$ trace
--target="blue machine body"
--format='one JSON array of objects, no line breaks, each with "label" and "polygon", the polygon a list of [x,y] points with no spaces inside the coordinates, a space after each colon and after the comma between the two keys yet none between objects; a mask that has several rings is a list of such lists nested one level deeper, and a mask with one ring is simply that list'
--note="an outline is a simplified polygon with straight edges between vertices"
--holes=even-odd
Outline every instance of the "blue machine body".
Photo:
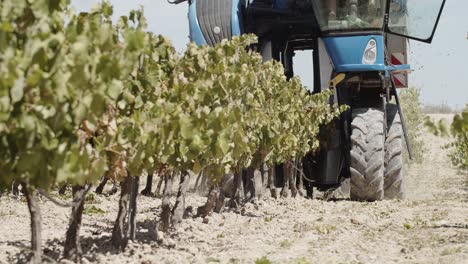
[{"label": "blue machine body", "polygon": [[[332,36],[323,38],[326,49],[332,61],[335,71],[339,73],[346,72],[359,72],[380,71],[385,72],[397,70],[405,70],[410,68],[409,65],[405,65],[391,66],[385,65],[385,47],[383,35],[364,35],[354,36]],[[196,6],[197,0],[193,0],[189,8],[190,35],[190,39],[198,45],[207,45],[207,41],[203,33],[198,20]],[[232,0],[231,15],[231,28],[233,36],[243,34],[241,7],[240,0]],[[377,57],[374,64],[363,64],[363,56],[367,45],[372,38],[377,42]],[[274,0],[273,4],[275,9],[284,9],[288,8],[288,0]]]},{"label": "blue machine body", "polygon": [[[205,37],[202,32],[198,19],[196,6],[197,0],[193,0],[189,7],[189,14],[188,14],[190,30],[190,39],[198,45],[207,45],[207,41]],[[240,0],[232,0],[231,15],[231,27],[232,35],[241,35],[243,32],[242,25],[241,4]]]},{"label": "blue machine body", "polygon": [[[333,63],[334,68],[337,73],[350,72],[386,71],[402,70],[406,70],[411,67],[408,65],[391,66],[385,65],[385,47],[383,35],[364,35],[362,36],[341,36],[327,37],[323,38],[327,51]],[[371,39],[375,39],[377,48],[376,61],[372,64],[363,64],[363,55],[368,44]]]},{"label": "blue machine body", "polygon": [[203,45],[207,45],[207,41],[203,35],[197,16],[196,5],[197,0],[193,0],[190,5],[189,8],[189,12],[188,16],[189,20],[189,24],[190,30],[189,28],[190,36],[190,40],[194,42],[199,46]]},{"label": "blue machine body", "polygon": [[[366,36],[355,36],[329,37],[323,38],[327,51],[333,63],[336,73],[345,72],[368,71],[380,71],[385,70],[384,51],[384,43],[383,36],[379,35],[368,35]],[[374,64],[363,64],[362,60],[366,48],[371,38],[376,41],[377,50],[376,61]]]},{"label": "blue machine body", "polygon": [[200,24],[198,23],[197,12],[197,0],[193,0],[189,7],[189,14],[188,14],[190,30],[190,40],[194,42],[199,46],[203,45],[207,45],[206,40],[201,30]]},{"label": "blue machine body", "polygon": [[232,34],[235,35],[240,35],[244,32],[242,32],[242,28],[243,20],[242,22],[241,4],[240,0],[233,0],[232,5],[232,12],[231,10],[232,15],[231,19],[232,23]]}]

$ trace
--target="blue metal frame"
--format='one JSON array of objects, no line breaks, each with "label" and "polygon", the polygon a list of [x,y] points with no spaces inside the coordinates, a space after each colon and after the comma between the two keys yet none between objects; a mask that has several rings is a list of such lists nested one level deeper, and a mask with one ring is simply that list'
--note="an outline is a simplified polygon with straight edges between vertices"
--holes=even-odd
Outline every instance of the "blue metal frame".
[{"label": "blue metal frame", "polygon": [[[349,36],[338,36],[324,37],[323,40],[336,72],[338,73],[349,72],[360,72],[379,71],[383,72],[399,70],[410,70],[409,65],[405,65],[391,66],[385,65],[385,47],[383,35],[371,34],[373,35]],[[197,0],[193,0],[189,8],[190,40],[194,42],[198,45],[207,45],[207,42],[203,34],[198,21],[196,9]],[[243,32],[242,23],[241,4],[241,0],[233,0],[231,14],[232,35],[241,35]],[[375,40],[377,44],[377,58],[375,64],[364,64],[362,61],[365,50],[371,38]],[[275,0],[274,4],[277,9],[287,8],[288,0]]]},{"label": "blue metal frame", "polygon": [[189,8],[188,19],[189,17],[190,36],[190,40],[194,42],[199,46],[203,45],[207,45],[207,43],[205,37],[204,37],[198,21],[196,8],[196,4],[197,0],[193,0],[190,5]]},{"label": "blue metal frame", "polygon": [[[325,37],[323,40],[336,72],[345,72],[368,71],[379,71],[384,70],[385,66],[384,61],[383,36],[375,35],[369,35],[367,36],[351,36]],[[377,46],[377,58],[375,64],[367,65],[362,63],[363,55],[370,39],[375,39]]]},{"label": "blue metal frame", "polygon": [[241,35],[243,31],[242,27],[243,21],[242,22],[241,4],[240,0],[233,0],[232,5],[231,23],[232,31],[232,35],[235,36]]},{"label": "blue metal frame", "polygon": [[[194,42],[199,46],[203,45],[207,45],[207,42],[203,34],[199,24],[196,9],[196,4],[197,0],[192,0],[192,1],[189,7],[189,13],[188,13],[190,32],[190,40]],[[242,25],[241,2],[240,0],[232,0],[231,21],[232,36],[241,35],[243,31]]]},{"label": "blue metal frame", "polygon": [[[366,35],[364,36],[350,36],[328,37],[323,39],[324,43],[333,63],[334,68],[337,73],[350,72],[386,71],[405,70],[409,70],[411,66],[407,65],[389,66],[385,64],[385,51],[384,36],[380,35]],[[375,40],[377,44],[377,56],[375,64],[364,64],[362,61],[365,50],[371,38]]]}]

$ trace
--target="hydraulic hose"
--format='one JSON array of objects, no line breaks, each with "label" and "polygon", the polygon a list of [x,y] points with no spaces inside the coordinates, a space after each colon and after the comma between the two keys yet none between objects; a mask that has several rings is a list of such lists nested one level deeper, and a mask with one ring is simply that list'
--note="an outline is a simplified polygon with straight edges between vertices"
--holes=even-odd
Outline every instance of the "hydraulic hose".
[{"label": "hydraulic hose", "polygon": [[185,2],[188,0],[168,0],[166,1],[170,4],[179,4],[183,2]]}]

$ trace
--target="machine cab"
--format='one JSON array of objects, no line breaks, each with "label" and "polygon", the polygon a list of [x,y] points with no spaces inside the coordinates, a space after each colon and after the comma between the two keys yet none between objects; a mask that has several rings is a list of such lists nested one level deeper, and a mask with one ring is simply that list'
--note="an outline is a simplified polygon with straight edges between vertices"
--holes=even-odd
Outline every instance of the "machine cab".
[{"label": "machine cab", "polygon": [[[408,65],[393,67],[385,64],[386,48],[388,39],[397,36],[404,39],[400,48],[402,55],[406,50],[406,39],[411,39],[428,43],[432,41],[446,0],[428,0],[424,1],[412,0],[319,0],[312,1],[314,13],[321,32],[322,38],[336,72],[349,72],[380,71],[409,69]],[[390,33],[387,38],[385,33]]]},{"label": "machine cab", "polygon": [[446,0],[427,0],[423,1],[415,0],[346,0],[342,1],[338,0],[319,0],[317,1],[312,1],[314,8],[314,12],[321,30],[324,34],[335,33],[347,33],[360,32],[383,31],[416,40],[429,43],[432,41],[437,25]]},{"label": "machine cab", "polygon": [[[407,53],[406,43],[408,38],[428,43],[432,41],[444,5],[446,0],[252,0],[190,0],[189,4],[190,38],[199,45],[214,45],[223,39],[245,33],[254,33],[259,36],[260,45],[259,49],[266,60],[272,58],[282,61],[285,66],[289,65],[295,50],[311,49],[323,59],[319,62],[314,57],[314,65],[329,67],[322,60],[328,59],[332,72],[377,72],[409,69],[405,57]],[[324,84],[328,72],[322,69]],[[389,59],[389,54],[396,53],[395,60]],[[389,43],[389,39],[396,39],[399,44]],[[397,60],[401,65],[394,66]],[[175,0],[180,3],[185,0]]]}]

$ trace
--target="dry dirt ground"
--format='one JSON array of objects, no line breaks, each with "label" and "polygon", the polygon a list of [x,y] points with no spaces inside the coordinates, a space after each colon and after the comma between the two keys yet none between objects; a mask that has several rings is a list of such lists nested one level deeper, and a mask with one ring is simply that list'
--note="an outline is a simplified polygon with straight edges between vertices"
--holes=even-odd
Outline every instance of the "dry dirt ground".
[{"label": "dry dirt ground", "polygon": [[[109,243],[112,225],[117,213],[117,196],[96,196],[93,203],[87,203],[87,212],[83,220],[82,232],[85,263],[271,263],[309,263],[468,263],[468,174],[459,172],[451,166],[447,157],[449,149],[444,148],[449,140],[426,134],[427,149],[424,164],[408,167],[408,198],[404,201],[388,201],[369,203],[296,199],[278,199],[264,198],[254,204],[248,204],[240,213],[229,212],[211,215],[205,223],[199,218],[187,218],[173,234],[163,237],[163,243],[152,242],[150,231],[153,220],[159,212],[159,199],[139,197],[139,208],[137,241],[130,244],[124,253],[117,253]],[[29,219],[27,208],[23,198],[5,196],[0,198],[0,263],[21,263],[27,259],[29,243]],[[69,209],[57,207],[44,199],[41,203],[43,214],[43,236],[45,255],[59,260],[62,252],[62,240],[66,231]],[[188,198],[188,203],[195,207],[203,204],[205,198],[192,194]]]}]

